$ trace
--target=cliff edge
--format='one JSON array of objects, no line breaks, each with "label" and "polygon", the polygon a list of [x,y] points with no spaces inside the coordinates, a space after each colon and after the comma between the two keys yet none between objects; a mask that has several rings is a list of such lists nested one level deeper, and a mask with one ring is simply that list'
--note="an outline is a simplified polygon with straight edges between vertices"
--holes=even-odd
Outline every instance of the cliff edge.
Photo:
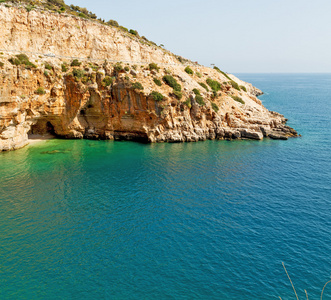
[{"label": "cliff edge", "polygon": [[211,69],[183,59],[143,38],[114,26],[107,25],[68,14],[51,12],[37,7],[32,10],[9,3],[0,5],[0,151],[19,149],[29,143],[29,136],[37,134],[51,134],[56,137],[69,138],[114,139],[136,140],[146,142],[173,142],[196,141],[210,139],[262,139],[266,137],[277,139],[286,139],[297,135],[295,130],[287,126],[284,116],[267,110],[257,98],[262,92],[251,85],[217,68]]}]

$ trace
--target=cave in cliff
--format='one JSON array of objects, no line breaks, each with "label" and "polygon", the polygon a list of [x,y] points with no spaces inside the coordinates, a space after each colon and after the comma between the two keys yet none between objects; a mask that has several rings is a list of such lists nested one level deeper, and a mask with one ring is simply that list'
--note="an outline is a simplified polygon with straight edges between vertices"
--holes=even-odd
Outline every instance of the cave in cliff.
[{"label": "cave in cliff", "polygon": [[55,137],[58,135],[56,135],[54,127],[50,121],[43,119],[39,119],[36,124],[32,125],[30,130],[28,133],[28,137],[31,138],[37,136],[51,136]]}]

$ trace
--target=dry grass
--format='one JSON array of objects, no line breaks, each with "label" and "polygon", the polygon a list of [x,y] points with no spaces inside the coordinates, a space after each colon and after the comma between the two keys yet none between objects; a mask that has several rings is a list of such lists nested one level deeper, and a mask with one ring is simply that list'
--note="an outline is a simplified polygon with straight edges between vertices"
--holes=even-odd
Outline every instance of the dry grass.
[{"label": "dry grass", "polygon": [[[288,273],[284,263],[282,262],[283,267],[289,279],[295,294],[297,300],[299,300],[297,293],[290,277]],[[324,286],[321,293],[321,297],[320,300],[323,300],[323,294],[326,287],[330,282],[331,284],[331,280],[329,280]],[[306,299],[309,300],[308,294],[306,290],[303,291],[305,291]],[[282,300],[282,299],[279,295],[279,299]]]}]

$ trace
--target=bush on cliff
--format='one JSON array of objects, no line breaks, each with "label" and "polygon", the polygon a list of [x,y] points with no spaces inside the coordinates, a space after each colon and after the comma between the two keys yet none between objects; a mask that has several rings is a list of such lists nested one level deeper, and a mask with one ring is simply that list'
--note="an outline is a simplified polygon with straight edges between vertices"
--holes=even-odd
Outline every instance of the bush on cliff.
[{"label": "bush on cliff", "polygon": [[214,69],[225,76],[227,79],[231,80],[231,79],[226,73],[222,71],[216,66],[214,66]]},{"label": "bush on cliff", "polygon": [[199,85],[202,86],[208,93],[209,90],[206,84],[202,82],[200,82]]},{"label": "bush on cliff", "polygon": [[239,87],[238,83],[234,82],[236,81],[231,80],[230,83],[232,86],[234,88],[239,91],[240,91],[240,87]]},{"label": "bush on cliff", "polygon": [[196,102],[200,105],[203,106],[207,103],[205,103],[202,96],[198,95],[196,95],[195,98]]},{"label": "bush on cliff", "polygon": [[191,75],[195,74],[194,73],[192,69],[188,66],[187,66],[184,71],[188,74]]},{"label": "bush on cliff", "polygon": [[40,87],[34,92],[39,95],[43,95],[47,93],[46,92],[43,87]]},{"label": "bush on cliff", "polygon": [[52,66],[48,63],[45,63],[45,69],[50,70],[52,70]]},{"label": "bush on cliff", "polygon": [[111,20],[108,21],[107,24],[115,27],[119,27],[119,23],[116,21],[111,19]]},{"label": "bush on cliff", "polygon": [[153,92],[149,95],[156,101],[162,101],[164,98],[164,96],[160,93],[156,91],[151,91]]},{"label": "bush on cliff", "polygon": [[137,36],[139,36],[138,31],[131,29],[129,31],[130,34]]},{"label": "bush on cliff", "polygon": [[158,66],[156,63],[150,63],[149,65],[149,69],[150,71],[155,70],[158,72],[160,68]]},{"label": "bush on cliff", "polygon": [[4,64],[3,62],[0,62],[0,66],[1,68],[5,65]]},{"label": "bush on cliff", "polygon": [[170,75],[166,75],[163,77],[163,81],[168,85],[174,89],[176,91],[180,92],[181,90],[181,85],[177,83],[177,81]]},{"label": "bush on cliff", "polygon": [[73,73],[72,71],[74,77],[78,79],[82,78],[84,76],[85,72],[84,70],[78,69],[77,68],[73,69]]},{"label": "bush on cliff", "polygon": [[132,88],[135,89],[139,90],[143,90],[144,88],[140,82],[136,82],[132,84]]},{"label": "bush on cliff", "polygon": [[184,103],[189,109],[193,106],[191,104],[191,99],[187,99]]},{"label": "bush on cliff", "polygon": [[179,100],[182,98],[182,92],[177,91],[173,90],[172,94]]},{"label": "bush on cliff", "polygon": [[201,94],[199,90],[195,88],[192,90],[195,95],[197,95],[201,96]]},{"label": "bush on cliff", "polygon": [[103,79],[102,84],[102,85],[107,87],[111,85],[112,83],[113,85],[114,79],[115,78],[108,76],[107,76]]},{"label": "bush on cliff", "polygon": [[114,67],[115,72],[118,73],[124,71],[124,69],[121,63],[116,63]]},{"label": "bush on cliff", "polygon": [[155,78],[153,80],[156,85],[161,86],[162,84],[162,83],[159,79]]},{"label": "bush on cliff", "polygon": [[234,100],[242,104],[245,104],[244,100],[240,97],[238,96],[231,96]]},{"label": "bush on cliff", "polygon": [[242,90],[246,92],[247,92],[247,91],[246,87],[241,85],[240,88]]},{"label": "bush on cliff", "polygon": [[24,54],[18,54],[20,55],[15,55],[15,57],[10,58],[9,61],[11,63],[14,65],[25,65],[27,69],[28,68],[36,68],[36,65],[29,61],[29,58]]},{"label": "bush on cliff", "polygon": [[212,102],[211,104],[212,108],[215,112],[218,112],[219,108],[216,103]]},{"label": "bush on cliff", "polygon": [[206,81],[209,86],[210,86],[212,90],[216,92],[220,90],[221,88],[221,84],[217,81],[213,80],[210,78],[209,77]]},{"label": "bush on cliff", "polygon": [[61,66],[62,72],[67,72],[68,71],[68,67],[67,63],[63,63]]},{"label": "bush on cliff", "polygon": [[71,66],[75,67],[75,66],[79,67],[81,64],[80,60],[79,62],[78,59],[74,59],[71,64]]}]

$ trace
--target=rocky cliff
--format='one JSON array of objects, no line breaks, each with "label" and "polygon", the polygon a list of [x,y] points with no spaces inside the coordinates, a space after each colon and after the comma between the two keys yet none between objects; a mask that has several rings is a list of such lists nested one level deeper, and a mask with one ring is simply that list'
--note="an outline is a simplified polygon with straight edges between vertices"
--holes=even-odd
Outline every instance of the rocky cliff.
[{"label": "rocky cliff", "polygon": [[278,113],[268,111],[256,97],[262,92],[232,75],[196,64],[185,65],[172,53],[154,45],[150,42],[120,29],[70,15],[54,13],[39,8],[29,11],[23,7],[1,4],[0,10],[0,151],[17,149],[26,145],[30,135],[50,133],[56,137],[69,138],[114,139],[128,139],[149,142],[172,142],[195,141],[210,139],[262,139],[266,137],[284,139],[298,135],[293,129],[285,125],[286,119]]}]

